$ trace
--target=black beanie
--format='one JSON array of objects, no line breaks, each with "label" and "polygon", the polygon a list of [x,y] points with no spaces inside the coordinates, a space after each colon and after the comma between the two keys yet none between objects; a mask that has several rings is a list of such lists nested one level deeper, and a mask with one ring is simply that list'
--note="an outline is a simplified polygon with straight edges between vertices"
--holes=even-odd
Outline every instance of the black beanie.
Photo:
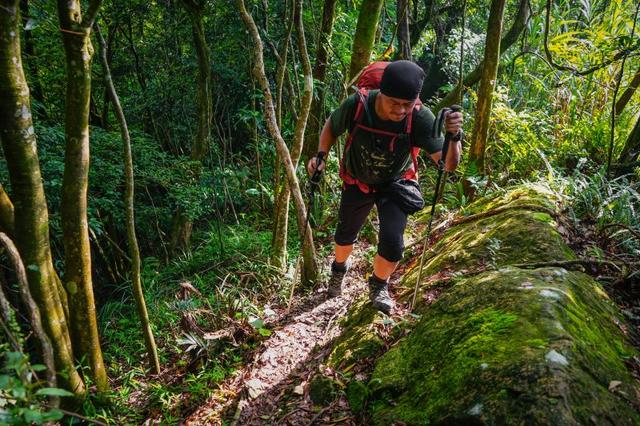
[{"label": "black beanie", "polygon": [[412,100],[417,99],[420,93],[425,76],[424,71],[418,65],[413,62],[405,60],[400,60],[391,63],[385,68],[380,85],[380,92],[387,96],[401,99]]}]

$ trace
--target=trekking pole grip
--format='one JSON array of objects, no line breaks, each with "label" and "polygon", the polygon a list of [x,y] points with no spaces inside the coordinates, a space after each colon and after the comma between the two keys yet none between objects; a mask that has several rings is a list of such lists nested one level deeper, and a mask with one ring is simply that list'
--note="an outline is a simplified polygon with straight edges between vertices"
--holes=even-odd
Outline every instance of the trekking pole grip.
[{"label": "trekking pole grip", "polygon": [[321,178],[322,172],[319,168],[322,163],[325,162],[324,157],[326,156],[326,152],[320,151],[316,156],[316,166],[312,175],[310,179],[310,184],[315,185],[319,184]]},{"label": "trekking pole grip", "polygon": [[[455,134],[449,134],[447,131],[447,135],[450,135],[450,140],[456,141],[457,142],[461,140],[462,136],[462,132],[460,131]],[[462,111],[462,107],[460,105],[454,104],[449,107],[451,113],[452,112],[460,112]]]},{"label": "trekking pole grip", "polygon": [[[458,134],[453,134],[449,132],[445,132],[445,139],[443,145],[441,158],[439,166],[444,169],[444,166],[451,141],[457,142],[461,140],[461,132],[456,133]],[[445,109],[445,114],[453,112],[460,112],[462,109],[462,107],[458,105],[451,105],[450,107]]]}]

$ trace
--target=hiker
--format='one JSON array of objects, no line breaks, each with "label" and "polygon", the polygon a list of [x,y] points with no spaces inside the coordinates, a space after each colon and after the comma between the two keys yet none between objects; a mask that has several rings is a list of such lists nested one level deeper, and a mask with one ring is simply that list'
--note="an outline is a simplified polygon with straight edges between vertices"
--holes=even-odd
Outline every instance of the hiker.
[{"label": "hiker", "polygon": [[[386,67],[372,87],[378,86],[379,90],[362,89],[347,98],[328,118],[320,134],[319,153],[308,162],[308,173],[324,169],[327,155],[339,136],[345,132],[349,132],[340,166],[340,176],[344,182],[335,237],[335,256],[328,285],[328,297],[340,296],[343,279],[349,268],[349,258],[358,234],[374,204],[377,208],[379,220],[378,250],[373,263],[373,272],[369,279],[369,294],[373,307],[389,315],[395,304],[388,291],[388,281],[402,257],[404,246],[403,236],[408,215],[423,208],[424,204],[417,181],[417,152],[419,148],[425,149],[436,163],[440,158],[444,138],[434,130],[435,116],[418,99],[425,75],[423,70],[413,62],[401,60],[381,65]],[[462,112],[449,112],[445,118],[444,131],[455,135],[462,130]],[[451,143],[445,162],[445,170],[454,171],[459,161],[461,146],[460,141]]]}]

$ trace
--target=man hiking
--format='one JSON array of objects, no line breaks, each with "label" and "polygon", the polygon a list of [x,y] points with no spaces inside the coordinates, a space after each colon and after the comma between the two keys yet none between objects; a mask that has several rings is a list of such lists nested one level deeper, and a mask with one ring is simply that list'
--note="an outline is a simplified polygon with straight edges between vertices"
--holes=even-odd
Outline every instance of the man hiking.
[{"label": "man hiking", "polygon": [[[373,273],[369,279],[369,294],[373,307],[389,315],[395,304],[388,291],[388,280],[402,258],[404,246],[403,235],[409,215],[425,206],[417,182],[417,152],[419,148],[425,149],[436,163],[440,160],[444,138],[434,130],[435,116],[418,99],[425,75],[422,69],[413,62],[403,60],[381,65],[386,67],[377,82],[379,90],[362,89],[347,98],[328,118],[320,134],[319,153],[308,162],[308,172],[323,171],[328,152],[342,133],[349,132],[340,166],[340,175],[344,182],[335,237],[335,256],[328,285],[328,297],[340,296],[343,279],[349,268],[348,260],[361,228],[374,204],[377,208],[379,220],[378,250],[373,263]],[[449,112],[445,118],[444,131],[454,135],[461,131],[463,118],[461,112]],[[461,143],[452,141],[445,160],[445,170],[454,171],[460,159]]]}]

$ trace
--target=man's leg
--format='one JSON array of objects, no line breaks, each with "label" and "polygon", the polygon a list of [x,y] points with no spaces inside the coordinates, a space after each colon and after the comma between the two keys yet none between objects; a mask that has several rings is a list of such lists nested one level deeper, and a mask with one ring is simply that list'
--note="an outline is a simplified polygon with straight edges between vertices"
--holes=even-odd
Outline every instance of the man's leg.
[{"label": "man's leg", "polygon": [[335,262],[338,263],[345,263],[348,259],[353,249],[354,245],[355,244],[344,245],[340,245],[336,243],[335,246]]},{"label": "man's leg", "polygon": [[359,232],[366,219],[367,216],[374,204],[374,198],[373,194],[365,194],[360,191],[356,185],[347,185],[343,191],[341,199],[338,224],[335,234],[335,260],[332,265],[332,274],[328,284],[328,288],[327,292],[329,297],[334,297],[341,294],[341,288],[344,277],[349,267],[347,260],[352,251]]},{"label": "man's leg", "polygon": [[391,274],[393,273],[402,257],[404,246],[403,234],[407,221],[407,214],[402,211],[394,202],[384,197],[377,203],[380,227],[379,236],[378,252],[374,260],[374,274],[369,278],[370,294],[370,298],[374,307],[383,312],[389,314],[395,304],[388,292],[388,280]]},{"label": "man's leg", "polygon": [[380,255],[381,254],[376,254],[373,264],[373,270],[375,275],[382,280],[387,281],[390,276],[395,270],[399,262],[393,262],[389,261]]}]

